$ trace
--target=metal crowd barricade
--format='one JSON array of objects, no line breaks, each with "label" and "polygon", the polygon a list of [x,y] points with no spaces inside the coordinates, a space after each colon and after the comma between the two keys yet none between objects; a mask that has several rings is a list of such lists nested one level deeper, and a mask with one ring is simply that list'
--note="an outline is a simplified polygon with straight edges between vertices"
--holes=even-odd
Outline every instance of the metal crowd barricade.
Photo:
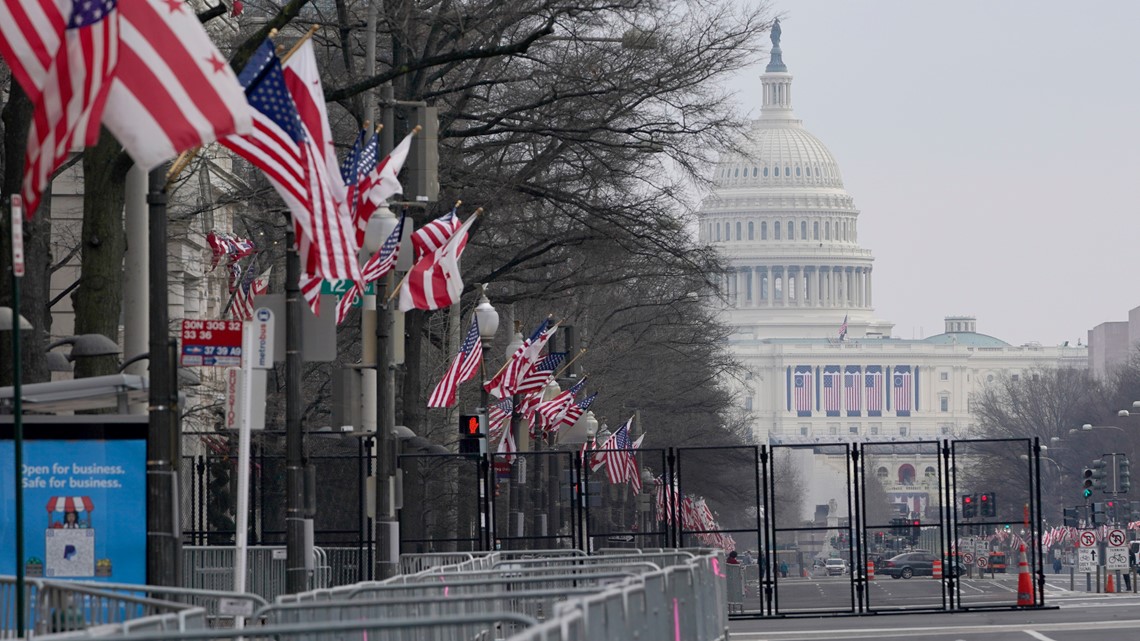
[{"label": "metal crowd barricade", "polygon": [[[143,620],[154,617],[173,616],[175,620],[186,617],[185,613],[194,609],[192,605],[149,598],[140,594],[123,594],[86,584],[30,578],[25,578],[27,611],[24,615],[28,633],[38,636],[54,633],[69,633],[97,626]],[[3,576],[0,580],[0,637],[12,639],[15,635],[15,577]]]},{"label": "metal crowd barricade", "polygon": [[210,627],[231,627],[236,616],[250,617],[257,610],[268,605],[267,600],[256,594],[186,588],[131,584],[95,582],[74,582],[68,581],[68,585],[79,585],[116,593],[141,594],[167,602],[179,603],[203,609],[205,619]]},{"label": "metal crowd barricade", "polygon": [[[183,546],[184,587],[227,592],[233,590],[236,547],[231,546]],[[286,548],[282,546],[255,546],[248,548],[247,570],[247,590],[270,601],[286,592]],[[324,549],[313,547],[313,572],[309,588],[316,589],[327,587],[331,570]]]}]

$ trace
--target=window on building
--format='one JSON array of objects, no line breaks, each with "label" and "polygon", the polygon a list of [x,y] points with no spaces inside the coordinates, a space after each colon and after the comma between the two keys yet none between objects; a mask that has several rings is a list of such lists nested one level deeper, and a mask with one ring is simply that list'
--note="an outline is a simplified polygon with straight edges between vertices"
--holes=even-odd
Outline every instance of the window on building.
[{"label": "window on building", "polygon": [[807,229],[807,225],[806,221],[801,221],[800,230],[800,236],[801,240],[806,240],[808,236]]},{"label": "window on building", "polygon": [[777,221],[773,223],[774,239],[777,240],[781,240],[781,223]]},{"label": "window on building", "polygon": [[751,411],[753,408],[753,399],[750,397],[745,399],[745,407],[746,411]]},{"label": "window on building", "polygon": [[913,466],[909,464],[902,464],[898,470],[898,482],[902,485],[912,485],[915,480],[915,470]]},{"label": "window on building", "polygon": [[755,167],[753,169],[753,177],[756,177],[758,174],[758,169],[759,168]]},{"label": "window on building", "polygon": [[768,177],[769,175],[769,168],[764,166],[762,174],[764,177]]},{"label": "window on building", "polygon": [[948,381],[949,379],[949,373],[944,371],[943,371],[939,374],[941,382],[942,381]]},{"label": "window on building", "polygon": [[1040,378],[1040,375],[1038,374],[1033,374],[1032,377],[1032,381],[1035,382],[1039,382]]},{"label": "window on building", "polygon": [[888,471],[886,467],[879,467],[876,471],[876,476],[881,479],[886,479],[888,475]]},{"label": "window on building", "polygon": [[839,427],[838,425],[829,425],[829,435],[836,436],[838,435]]},{"label": "window on building", "polygon": [[909,432],[909,426],[901,423],[898,427],[900,437],[901,436],[908,436]]},{"label": "window on building", "polygon": [[826,221],[828,222],[825,222],[825,239],[830,241],[831,237],[831,225],[830,221]]},{"label": "window on building", "polygon": [[856,435],[860,434],[859,433],[859,426],[857,425],[850,425],[849,428],[849,434]]},{"label": "window on building", "polygon": [[721,227],[720,223],[716,223],[716,240],[719,241],[721,240]]},{"label": "window on building", "polygon": [[936,472],[935,468],[931,466],[927,466],[924,471],[924,477],[928,479],[932,479],[936,476]]},{"label": "window on building", "polygon": [[784,173],[785,177],[790,177],[791,173],[790,167],[785,166],[785,171]]},{"label": "window on building", "polygon": [[809,426],[801,425],[800,428],[800,435],[805,437],[810,435],[810,428]]},{"label": "window on building", "polygon": [[951,426],[947,425],[942,425],[940,428],[940,432],[942,436],[950,435],[951,431]]},{"label": "window on building", "polygon": [[1012,381],[1017,382],[1015,381],[1019,381],[1020,377],[1019,374],[1012,374],[1011,377]]},{"label": "window on building", "polygon": [[767,240],[768,235],[767,224],[766,222],[761,222],[760,227],[760,236],[761,240]]},{"label": "window on building", "polygon": [[748,224],[748,240],[754,240],[754,223],[750,221]]},{"label": "window on building", "polygon": [[734,171],[734,177],[739,177],[739,168],[736,168]]},{"label": "window on building", "polygon": [[871,436],[876,436],[880,434],[880,424],[871,424],[869,427],[869,432]]},{"label": "window on building", "polygon": [[741,234],[742,227],[742,223],[737,221],[736,226],[736,239],[741,241],[742,237],[742,232]]},{"label": "window on building", "polygon": [[797,166],[795,172],[797,177],[800,177],[801,175],[801,168]]},{"label": "window on building", "polygon": [[987,375],[987,380],[986,378],[987,383],[992,382],[993,382],[994,378],[995,377],[991,374],[992,375]]},{"label": "window on building", "polygon": [[794,240],[794,233],[795,227],[793,221],[788,221],[787,226],[787,240]]},{"label": "window on building", "polygon": [[948,396],[942,396],[939,398],[940,406],[940,412],[949,412],[949,400]]},{"label": "window on building", "polygon": [[813,224],[813,240],[819,240],[820,236],[819,229],[819,222],[815,221]]}]

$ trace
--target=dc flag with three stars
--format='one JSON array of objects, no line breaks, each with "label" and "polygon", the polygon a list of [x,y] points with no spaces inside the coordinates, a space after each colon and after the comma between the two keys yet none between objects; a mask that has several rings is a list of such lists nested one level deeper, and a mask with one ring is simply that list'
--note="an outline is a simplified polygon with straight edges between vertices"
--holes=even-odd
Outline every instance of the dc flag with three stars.
[{"label": "dc flag with three stars", "polygon": [[183,151],[207,144],[227,135],[249,133],[252,127],[250,107],[234,72],[207,35],[192,6],[183,0],[130,0],[118,3],[120,19],[118,63],[103,114],[103,122],[141,169],[150,170]]}]

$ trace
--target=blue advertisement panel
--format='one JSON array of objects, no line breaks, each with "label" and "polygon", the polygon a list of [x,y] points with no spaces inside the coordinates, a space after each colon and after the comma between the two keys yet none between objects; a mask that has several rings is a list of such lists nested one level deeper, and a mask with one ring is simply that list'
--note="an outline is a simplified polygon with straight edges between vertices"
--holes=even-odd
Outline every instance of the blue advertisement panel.
[{"label": "blue advertisement panel", "polygon": [[[33,417],[25,417],[23,450],[24,564],[26,576],[56,579],[77,579],[127,583],[146,583],[146,423],[115,421],[124,417],[74,416],[41,423]],[[15,453],[11,417],[3,417],[0,437],[0,575],[15,575],[15,567]]]}]

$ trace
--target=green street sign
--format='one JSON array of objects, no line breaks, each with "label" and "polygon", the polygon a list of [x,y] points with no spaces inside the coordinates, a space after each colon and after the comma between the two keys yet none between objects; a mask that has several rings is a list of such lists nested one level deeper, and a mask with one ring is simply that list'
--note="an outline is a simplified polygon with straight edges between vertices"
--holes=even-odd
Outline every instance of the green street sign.
[{"label": "green street sign", "polygon": [[[340,280],[336,281],[322,281],[321,286],[321,294],[336,295],[338,298],[343,296],[352,288],[352,281],[348,280]],[[375,295],[375,283],[369,283],[364,290],[366,295]],[[352,303],[352,307],[359,307],[363,304],[360,296],[356,296]]]}]

